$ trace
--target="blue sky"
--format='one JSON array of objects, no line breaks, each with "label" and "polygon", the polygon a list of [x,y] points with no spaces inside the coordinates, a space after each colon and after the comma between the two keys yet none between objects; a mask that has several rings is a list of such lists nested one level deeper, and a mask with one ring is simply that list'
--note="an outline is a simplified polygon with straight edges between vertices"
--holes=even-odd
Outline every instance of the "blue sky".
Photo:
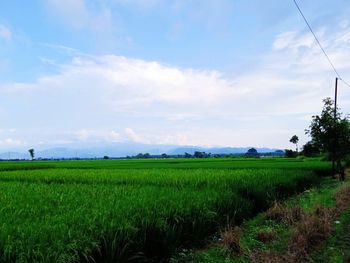
[{"label": "blue sky", "polygon": [[[304,134],[312,115],[320,112],[323,98],[333,95],[334,75],[296,9],[292,1],[183,0],[34,0],[30,1],[10,0],[1,2],[0,19],[0,150],[33,147],[48,147],[62,145],[81,145],[130,141],[144,143],[163,144],[227,146],[264,146],[286,148],[294,147],[288,142],[291,136],[296,133],[304,143],[308,138]],[[300,5],[343,78],[350,81],[350,22],[348,17],[350,6],[348,0],[325,1],[300,0]],[[340,83],[339,100],[343,112],[348,113],[350,109],[350,88]]]}]

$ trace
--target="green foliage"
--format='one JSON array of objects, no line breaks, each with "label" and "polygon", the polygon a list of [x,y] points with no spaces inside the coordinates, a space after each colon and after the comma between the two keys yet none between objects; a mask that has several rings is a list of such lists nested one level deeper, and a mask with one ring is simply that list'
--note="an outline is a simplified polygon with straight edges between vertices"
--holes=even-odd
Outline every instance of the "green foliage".
[{"label": "green foliage", "polygon": [[338,108],[336,111],[336,115],[334,115],[334,102],[330,98],[326,98],[323,102],[324,102],[324,106],[322,112],[320,116],[317,115],[313,117],[312,121],[309,128],[306,132],[311,135],[312,141],[313,146],[317,147],[322,153],[327,153],[331,160],[338,161],[344,160],[350,152],[350,123],[347,118],[343,118],[341,113],[340,113]]},{"label": "green foliage", "polygon": [[157,262],[168,257],[181,246],[192,246],[200,243],[207,236],[217,231],[219,227],[230,222],[238,222],[269,206],[273,201],[301,191],[319,182],[319,178],[312,170],[329,170],[329,163],[323,163],[316,160],[253,160],[239,159],[235,162],[231,159],[183,159],[180,163],[172,164],[169,160],[93,161],[46,162],[35,162],[36,166],[29,162],[0,162],[0,258],[0,262],[121,262],[132,261],[139,262],[143,259],[150,258]]},{"label": "green foliage", "polygon": [[34,149],[32,148],[28,150],[28,151],[30,155],[32,160],[34,159]]},{"label": "green foliage", "polygon": [[195,151],[193,157],[196,158],[207,158],[211,156],[210,152],[209,154],[205,152]]},{"label": "green foliage", "polygon": [[161,154],[161,158],[165,159],[170,157],[166,154],[166,153],[162,153],[164,154]]},{"label": "green foliage", "polygon": [[248,149],[245,155],[248,157],[259,157],[259,155],[258,151],[254,148],[249,148],[251,149]]},{"label": "green foliage", "polygon": [[299,139],[297,135],[293,135],[290,140],[290,142],[296,145],[296,152],[298,152],[298,145]]},{"label": "green foliage", "polygon": [[320,151],[319,151],[318,147],[317,147],[310,141],[311,142],[307,142],[303,147],[302,154],[303,155],[307,157],[316,157],[320,155]]},{"label": "green foliage", "polygon": [[296,158],[297,156],[297,152],[293,152],[295,151],[289,149],[285,149],[285,157],[290,158]]}]

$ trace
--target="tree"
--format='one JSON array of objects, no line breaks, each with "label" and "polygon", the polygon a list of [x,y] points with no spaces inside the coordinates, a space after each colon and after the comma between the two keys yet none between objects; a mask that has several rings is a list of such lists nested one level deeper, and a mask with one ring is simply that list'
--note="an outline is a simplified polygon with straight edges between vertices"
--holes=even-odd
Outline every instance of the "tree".
[{"label": "tree", "polygon": [[298,154],[298,145],[299,139],[297,135],[293,135],[290,140],[290,142],[296,145],[296,151]]},{"label": "tree", "polygon": [[142,153],[140,153],[135,156],[137,159],[141,159],[145,157],[144,156]]},{"label": "tree", "polygon": [[149,153],[145,153],[145,154],[140,153],[135,156],[137,159],[146,159],[151,158],[151,155]]},{"label": "tree", "polygon": [[166,153],[162,153],[164,154],[161,154],[161,158],[165,159],[170,157],[166,154]]},{"label": "tree", "polygon": [[109,159],[109,156],[106,155],[102,158],[106,160]]},{"label": "tree", "polygon": [[151,156],[149,153],[145,153],[143,156],[143,158],[147,159],[152,157]]},{"label": "tree", "polygon": [[247,150],[249,151],[246,152],[246,156],[251,157],[255,157],[259,156],[258,152],[255,148],[251,148]]},{"label": "tree", "polygon": [[32,160],[34,160],[34,149],[32,148],[28,150],[28,151],[30,155]]},{"label": "tree", "polygon": [[194,157],[197,158],[203,158],[205,156],[205,152],[195,151],[194,153]]},{"label": "tree", "polygon": [[310,141],[306,143],[303,147],[302,151],[302,155],[303,155],[307,157],[315,157],[320,155],[320,152],[318,148]]},{"label": "tree", "polygon": [[[350,122],[346,117],[342,117],[342,113],[337,108],[335,114],[335,109],[333,99],[327,98],[323,100],[324,104],[323,109],[320,116],[318,115],[312,117],[312,121],[306,133],[310,135],[312,144],[319,149],[319,151],[328,155],[329,159],[335,163],[338,171],[340,175],[340,179],[344,180],[345,178],[344,170],[342,163],[345,159],[350,153]],[[333,176],[335,172],[335,167],[333,167]]]},{"label": "tree", "polygon": [[296,151],[295,153],[293,150],[289,149],[285,149],[284,156],[287,158],[293,158],[297,157]]},{"label": "tree", "polygon": [[185,151],[184,157],[187,158],[191,158],[192,156],[192,155],[186,152]]}]

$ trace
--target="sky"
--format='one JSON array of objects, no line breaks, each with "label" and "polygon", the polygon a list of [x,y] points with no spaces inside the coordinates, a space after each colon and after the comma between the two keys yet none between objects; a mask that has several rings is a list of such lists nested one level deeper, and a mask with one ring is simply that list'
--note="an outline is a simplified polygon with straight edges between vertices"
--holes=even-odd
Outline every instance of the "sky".
[{"label": "sky", "polygon": [[[74,0],[2,0],[0,10],[0,151],[29,148],[125,142],[207,146],[242,146],[293,148],[289,140],[294,134],[299,136],[301,145],[309,139],[304,131],[309,126],[312,115],[319,114],[322,108],[322,99],[334,95],[335,75],[291,0]],[[346,0],[299,0],[299,4],[332,61],[344,80],[350,81],[350,2]],[[350,112],[350,88],[339,82],[339,106],[345,114]]]}]

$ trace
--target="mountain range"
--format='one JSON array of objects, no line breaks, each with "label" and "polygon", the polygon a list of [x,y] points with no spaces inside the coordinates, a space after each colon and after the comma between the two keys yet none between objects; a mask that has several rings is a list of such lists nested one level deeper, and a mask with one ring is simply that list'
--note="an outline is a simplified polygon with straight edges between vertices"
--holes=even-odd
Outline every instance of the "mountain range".
[{"label": "mountain range", "polygon": [[[189,146],[167,145],[144,144],[132,143],[114,143],[116,144],[100,145],[96,145],[84,147],[56,147],[44,149],[35,149],[35,158],[100,158],[104,156],[115,157],[135,156],[139,153],[148,153],[152,155],[159,155],[163,153],[170,155],[182,155],[186,153],[192,154],[196,151],[205,152],[215,154],[239,154],[246,153],[248,149],[253,147],[209,147]],[[29,159],[30,157],[28,151],[22,149],[17,151],[9,151],[0,153],[0,159]],[[266,153],[278,150],[273,148],[256,148],[259,153]]]}]

